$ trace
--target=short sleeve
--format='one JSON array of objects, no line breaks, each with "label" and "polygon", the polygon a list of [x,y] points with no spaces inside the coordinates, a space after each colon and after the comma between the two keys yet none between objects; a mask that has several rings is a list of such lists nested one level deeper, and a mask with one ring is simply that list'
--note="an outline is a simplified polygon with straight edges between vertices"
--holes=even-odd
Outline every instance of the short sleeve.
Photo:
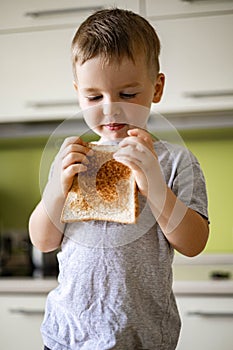
[{"label": "short sleeve", "polygon": [[182,145],[172,144],[165,141],[160,141],[155,143],[155,150],[158,156],[162,173],[167,184],[179,199],[186,205],[202,215],[204,217],[208,219],[208,205],[206,184],[203,172],[197,159],[187,148]]},{"label": "short sleeve", "polygon": [[174,178],[172,184],[171,188],[178,198],[189,207],[196,211],[206,218],[208,219],[208,204],[206,184],[203,172],[198,161],[194,155],[189,151],[185,150],[176,163],[176,170]]}]

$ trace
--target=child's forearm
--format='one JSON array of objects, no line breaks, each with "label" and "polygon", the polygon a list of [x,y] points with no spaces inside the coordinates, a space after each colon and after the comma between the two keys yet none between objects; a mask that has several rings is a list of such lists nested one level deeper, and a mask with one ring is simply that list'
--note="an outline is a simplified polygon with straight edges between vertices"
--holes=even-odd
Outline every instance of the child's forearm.
[{"label": "child's forearm", "polygon": [[62,240],[64,228],[64,224],[60,223],[60,217],[61,213],[64,203],[64,198],[60,197],[56,198],[54,193],[52,193],[46,188],[42,199],[35,209],[31,215],[29,222],[29,232],[32,243],[40,250],[44,252],[48,252],[57,249],[60,245]]},{"label": "child's forearm", "polygon": [[200,253],[204,249],[207,242],[209,232],[208,221],[195,211],[189,208],[175,196],[175,194],[167,187],[162,200],[155,196],[150,196],[149,201],[152,211],[169,243],[178,251],[183,254],[189,256],[194,256]]},{"label": "child's forearm", "polygon": [[79,137],[74,136],[66,139],[63,143],[55,159],[50,173],[50,177],[44,191],[42,199],[30,217],[29,226],[29,231],[32,243],[40,250],[46,252],[54,250],[59,247],[63,236],[64,226],[60,221],[61,214],[67,194],[73,182],[73,177],[77,174],[86,170],[85,162],[88,162],[87,156],[92,156],[93,152]]}]

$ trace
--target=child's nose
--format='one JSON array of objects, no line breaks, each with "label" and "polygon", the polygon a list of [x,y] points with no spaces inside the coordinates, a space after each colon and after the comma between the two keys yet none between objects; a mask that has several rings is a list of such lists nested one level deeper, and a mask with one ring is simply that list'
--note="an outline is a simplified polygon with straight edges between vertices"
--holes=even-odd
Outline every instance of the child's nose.
[{"label": "child's nose", "polygon": [[107,103],[103,105],[103,114],[106,116],[110,117],[114,117],[120,115],[121,110],[120,103],[116,102],[109,102],[111,103]]}]

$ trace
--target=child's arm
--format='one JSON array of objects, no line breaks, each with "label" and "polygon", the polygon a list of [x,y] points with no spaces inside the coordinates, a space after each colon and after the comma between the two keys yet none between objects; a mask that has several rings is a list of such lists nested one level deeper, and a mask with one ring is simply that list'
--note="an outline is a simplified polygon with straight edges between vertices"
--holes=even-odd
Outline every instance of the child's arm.
[{"label": "child's arm", "polygon": [[166,184],[164,180],[156,154],[154,150],[152,139],[148,133],[140,129],[135,129],[128,132],[129,136],[120,143],[121,149],[114,155],[115,159],[127,165],[133,170],[138,187],[141,193],[146,196],[150,205],[152,211],[166,238],[175,249],[181,253],[188,256],[194,256],[200,253],[205,247],[208,237],[209,230],[208,225],[208,221],[195,211],[187,207],[184,203],[180,201]]},{"label": "child's arm", "polygon": [[51,176],[46,186],[41,200],[31,215],[29,222],[29,232],[32,243],[41,251],[46,252],[57,249],[61,243],[63,235],[64,225],[60,221],[61,212],[68,192],[72,184],[74,175],[86,170],[85,162],[88,162],[87,155],[91,155],[93,151],[89,149],[83,141],[76,137],[71,137],[66,139],[56,157],[54,162]]},{"label": "child's arm", "polygon": [[156,200],[149,199],[150,206],[155,218],[157,214],[157,221],[170,244],[179,252],[187,256],[194,256],[199,254],[204,249],[207,242],[209,231],[208,221],[195,211],[188,207],[175,196],[175,195],[168,186],[166,189],[165,202],[163,208],[159,207]]}]

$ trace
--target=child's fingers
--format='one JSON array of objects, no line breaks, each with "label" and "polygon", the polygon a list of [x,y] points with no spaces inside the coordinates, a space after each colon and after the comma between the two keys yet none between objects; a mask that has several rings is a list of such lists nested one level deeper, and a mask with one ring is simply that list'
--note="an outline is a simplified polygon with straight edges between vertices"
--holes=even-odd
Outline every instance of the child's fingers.
[{"label": "child's fingers", "polygon": [[140,129],[132,129],[128,131],[128,133],[129,137],[126,137],[120,144],[121,147],[125,147],[126,145],[135,143],[138,144],[138,148],[140,148],[140,144],[148,149],[157,157],[154,148],[154,141],[155,141],[152,137],[146,130]]},{"label": "child's fingers", "polygon": [[132,129],[128,131],[128,135],[131,137],[136,137],[140,140],[143,140],[144,144],[153,152],[154,152],[154,143],[156,140],[147,130],[136,128],[138,129]]},{"label": "child's fingers", "polygon": [[113,156],[115,160],[122,162],[128,159],[128,161],[139,164],[144,162],[146,153],[151,152],[146,147],[141,144],[134,143],[132,144],[125,145],[125,147],[121,147]]},{"label": "child's fingers", "polygon": [[67,137],[63,142],[60,149],[62,150],[66,148],[70,145],[76,143],[76,144],[80,144],[85,145],[85,143],[80,137],[76,136],[70,136],[72,137]]},{"label": "child's fingers", "polygon": [[84,164],[84,165],[89,163],[89,162],[87,158],[84,154],[75,152],[69,152],[62,160],[62,168],[64,169],[73,164]]},{"label": "child's fingers", "polygon": [[151,147],[149,147],[148,143],[143,139],[137,136],[129,136],[131,137],[127,137],[121,141],[119,145],[120,147],[120,149],[122,149],[128,146],[130,146],[137,149],[138,150],[142,152],[145,152],[149,150],[151,151],[152,150]]},{"label": "child's fingers", "polygon": [[69,137],[64,141],[59,152],[59,157],[63,162],[65,159],[65,166],[67,166],[70,164],[77,162],[88,162],[86,156],[90,156],[94,153],[93,152],[88,146],[88,144],[77,137]]},{"label": "child's fingers", "polygon": [[141,162],[137,159],[131,159],[127,157],[123,157],[124,156],[120,157],[116,157],[115,160],[118,161],[123,164],[129,167],[131,170],[136,171],[142,171]]},{"label": "child's fingers", "polygon": [[146,130],[145,129],[135,128],[136,129],[132,129],[128,130],[128,135],[130,136],[134,136],[142,138],[145,142],[151,142],[155,141],[151,134]]},{"label": "child's fingers", "polygon": [[86,155],[91,156],[93,153],[93,151],[89,148],[80,144],[73,143],[73,144],[66,145],[68,146],[62,150],[64,151],[61,152],[61,156],[63,160],[67,155],[72,154],[76,154],[74,153],[80,154],[86,156]]},{"label": "child's fingers", "polygon": [[92,150],[88,147],[88,143],[84,141],[79,137],[75,136],[71,136],[71,137],[66,138],[63,143],[60,149],[60,152],[62,152],[65,150],[70,150],[75,149],[75,147],[80,149],[81,150],[83,151],[81,152],[86,154],[90,152],[90,156],[92,152]]},{"label": "child's fingers", "polygon": [[84,172],[88,169],[87,168],[84,164],[78,163],[80,164],[73,164],[69,166],[65,169],[63,170],[61,180],[62,178],[62,186],[64,195],[67,196],[68,192],[70,189],[72,185],[74,176],[82,172]]},{"label": "child's fingers", "polygon": [[69,179],[73,179],[74,176],[81,172],[85,172],[87,169],[87,168],[84,164],[78,163],[80,164],[73,164],[68,167],[64,170],[64,178]]}]

